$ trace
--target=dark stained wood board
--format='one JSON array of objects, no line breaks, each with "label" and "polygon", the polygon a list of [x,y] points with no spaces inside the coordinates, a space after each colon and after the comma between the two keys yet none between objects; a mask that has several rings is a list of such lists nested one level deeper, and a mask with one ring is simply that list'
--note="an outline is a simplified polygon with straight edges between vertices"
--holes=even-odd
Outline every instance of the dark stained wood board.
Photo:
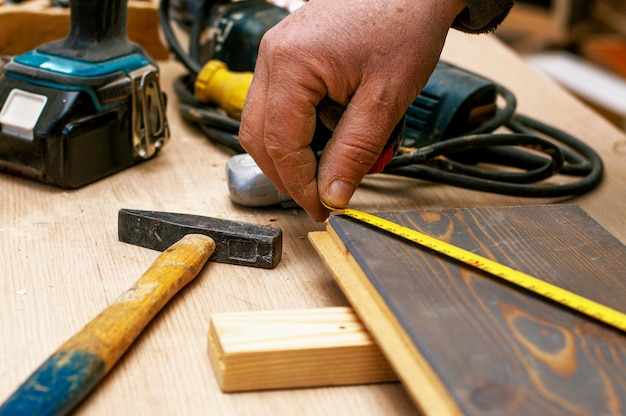
[{"label": "dark stained wood board", "polygon": [[[334,270],[335,277],[416,402],[426,414],[511,415],[546,415],[551,414],[626,415],[626,335],[621,332],[522,289],[512,286],[484,273],[344,216],[332,216],[327,231],[354,272]],[[527,273],[621,311],[626,312],[626,247],[575,205],[543,205],[539,206],[463,209],[378,214],[384,217]],[[334,261],[324,255],[324,248],[311,239],[332,270]],[[427,383],[438,385],[433,388],[425,388]]]}]

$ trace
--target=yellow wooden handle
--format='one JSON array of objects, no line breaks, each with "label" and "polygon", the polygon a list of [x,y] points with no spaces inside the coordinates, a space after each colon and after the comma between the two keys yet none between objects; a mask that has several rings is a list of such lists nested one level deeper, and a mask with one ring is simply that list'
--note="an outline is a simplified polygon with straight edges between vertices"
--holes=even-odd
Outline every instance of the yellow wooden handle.
[{"label": "yellow wooden handle", "polygon": [[150,267],[134,285],[86,325],[83,329],[68,340],[53,354],[26,380],[0,408],[0,415],[31,414],[64,415],[73,409],[110,370],[151,320],[172,297],[198,274],[215,249],[215,242],[208,236],[195,234],[191,234],[184,237],[161,254]]},{"label": "yellow wooden handle", "polygon": [[105,363],[105,374],[111,368],[145,327],[173,296],[198,274],[215,249],[215,242],[208,236],[190,233],[159,255],[147,271],[137,280],[135,284],[91,321],[78,333],[61,346],[58,350],[87,350],[101,357]]}]

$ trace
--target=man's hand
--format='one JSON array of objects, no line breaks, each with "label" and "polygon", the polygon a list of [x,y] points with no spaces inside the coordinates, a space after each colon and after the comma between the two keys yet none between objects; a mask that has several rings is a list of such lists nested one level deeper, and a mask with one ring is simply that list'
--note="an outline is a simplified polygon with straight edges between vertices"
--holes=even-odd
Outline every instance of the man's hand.
[{"label": "man's hand", "polygon": [[[356,188],[382,151],[392,130],[426,83],[438,60],[448,31],[454,19],[465,7],[464,0],[311,0],[266,33],[261,43],[253,80],[244,109],[239,135],[241,144],[280,191],[289,194],[316,222],[328,218],[329,211],[321,202],[333,207],[345,207]],[[318,164],[310,145],[315,127],[317,105],[326,97],[346,107]]]}]

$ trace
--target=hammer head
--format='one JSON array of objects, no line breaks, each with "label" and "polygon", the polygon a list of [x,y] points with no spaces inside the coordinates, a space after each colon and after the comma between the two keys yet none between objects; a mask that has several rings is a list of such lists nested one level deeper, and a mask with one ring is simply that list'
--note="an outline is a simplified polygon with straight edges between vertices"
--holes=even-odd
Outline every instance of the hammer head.
[{"label": "hammer head", "polygon": [[203,234],[212,238],[217,245],[214,253],[209,260],[218,262],[264,268],[274,268],[280,261],[282,250],[282,231],[278,228],[202,216],[162,212],[121,209],[118,216],[118,237],[120,241],[160,251],[164,251],[187,234]]}]

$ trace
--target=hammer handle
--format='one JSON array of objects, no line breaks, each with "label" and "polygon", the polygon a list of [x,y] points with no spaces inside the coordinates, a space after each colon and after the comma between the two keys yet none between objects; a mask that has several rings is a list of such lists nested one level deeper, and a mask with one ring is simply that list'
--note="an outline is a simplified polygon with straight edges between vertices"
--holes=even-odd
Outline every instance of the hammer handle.
[{"label": "hammer handle", "polygon": [[215,241],[206,235],[189,234],[159,255],[151,266],[134,285],[55,351],[9,398],[0,408],[0,415],[34,414],[41,415],[63,415],[72,410],[110,370],[152,319],[169,300],[198,274],[215,249]]}]

